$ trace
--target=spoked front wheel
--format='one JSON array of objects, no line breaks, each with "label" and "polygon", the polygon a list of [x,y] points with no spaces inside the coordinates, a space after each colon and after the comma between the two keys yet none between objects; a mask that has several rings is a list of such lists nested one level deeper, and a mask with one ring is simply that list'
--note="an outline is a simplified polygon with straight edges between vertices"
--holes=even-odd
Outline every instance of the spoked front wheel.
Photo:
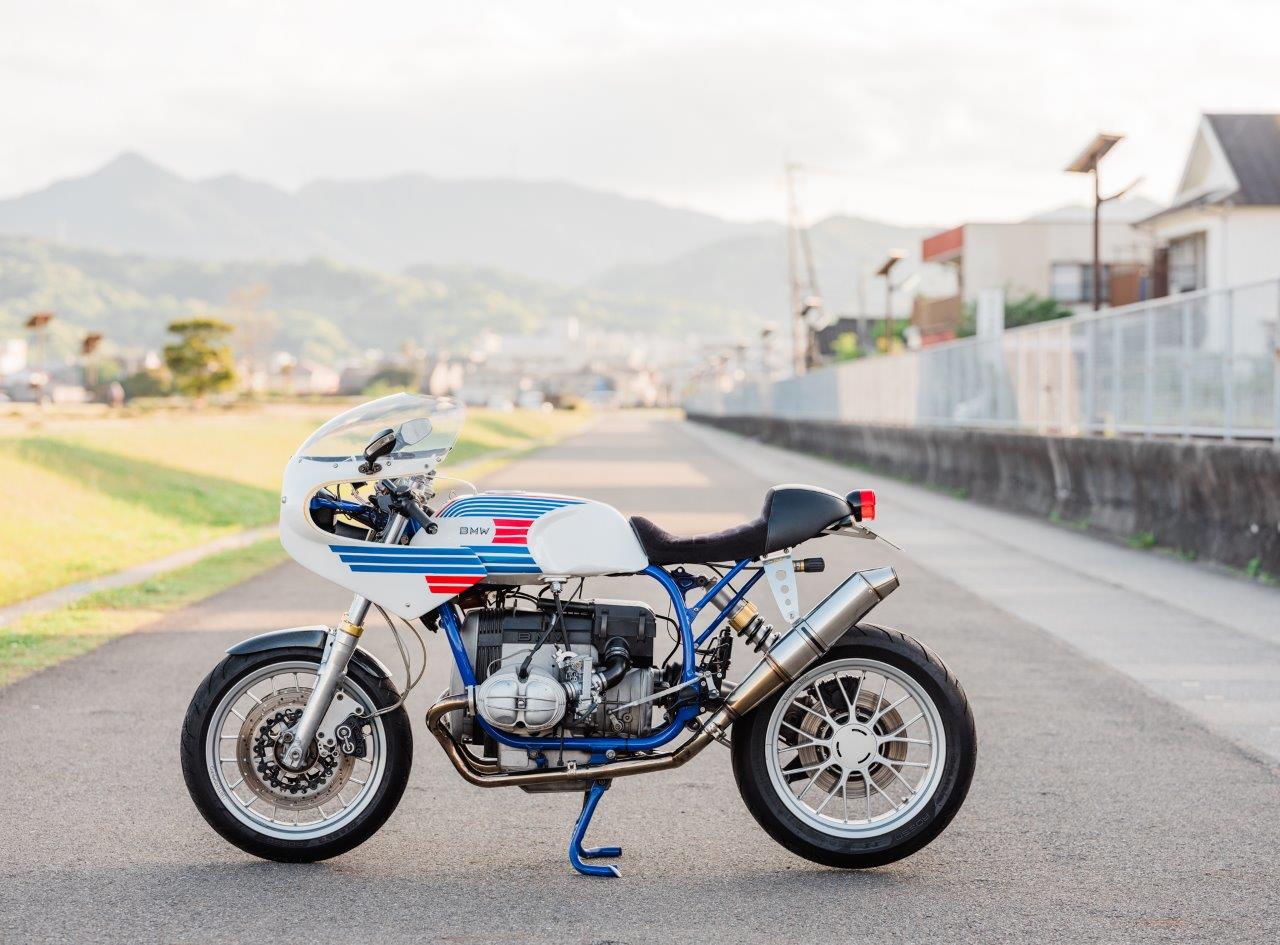
[{"label": "spoked front wheel", "polygon": [[256,856],[287,862],[310,862],[340,854],[363,842],[381,826],[400,801],[412,761],[412,733],[403,706],[378,714],[398,700],[394,686],[352,662],[335,698],[351,708],[347,724],[334,727],[343,731],[319,733],[308,751],[306,768],[294,772],[281,764],[280,736],[298,720],[316,682],[320,653],[305,647],[226,657],[207,677],[194,695],[182,729],[181,750],[183,771],[192,799],[209,824],[231,843]]},{"label": "spoked front wheel", "polygon": [[744,800],[757,821],[779,842],[800,856],[834,867],[870,867],[892,862],[919,850],[942,832],[964,801],[974,770],[977,734],[963,689],[937,657],[903,634],[873,626],[855,627],[821,660],[735,725],[732,739],[734,771]]}]

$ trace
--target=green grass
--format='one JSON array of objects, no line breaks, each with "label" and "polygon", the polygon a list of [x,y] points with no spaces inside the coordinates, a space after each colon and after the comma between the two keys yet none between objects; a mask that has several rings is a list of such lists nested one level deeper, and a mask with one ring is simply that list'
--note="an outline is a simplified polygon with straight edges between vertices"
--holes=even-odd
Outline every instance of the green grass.
[{"label": "green grass", "polygon": [[526,450],[564,436],[579,428],[586,422],[588,415],[582,412],[540,411],[520,411],[505,413],[474,411],[469,414],[461,436],[446,461],[444,472],[455,471],[461,472],[463,467],[484,458],[485,454]]},{"label": "green grass", "polygon": [[[333,407],[282,405],[246,410],[174,411],[127,418],[76,419],[11,426],[0,435],[0,471],[10,500],[0,518],[0,606],[70,583],[119,570],[250,527],[271,523],[278,513],[279,480],[286,462],[307,434],[336,411]],[[87,650],[254,575],[287,557],[274,538],[243,548],[215,554],[189,566],[128,587],[96,593],[54,611],[30,615],[0,629],[0,686]],[[572,432],[586,422],[586,414],[526,412],[499,414],[474,411],[443,473],[476,476],[500,462],[496,457],[515,455]]]},{"label": "green grass", "polygon": [[0,629],[0,687],[60,661],[87,652],[116,637],[129,632],[173,610],[213,594],[253,576],[287,557],[274,537],[243,548],[212,555],[196,563],[131,586],[95,593],[64,607],[39,614],[30,615]]},{"label": "green grass", "polygon": [[[341,407],[305,405],[275,405],[233,410],[167,411],[132,417],[36,421],[28,427],[13,425],[0,436],[0,476],[9,499],[0,518],[0,606],[71,583],[109,573],[248,528],[271,523],[278,513],[279,484],[286,461],[309,433]],[[546,412],[493,413],[473,411],[443,474],[477,475],[486,456],[518,452],[567,433],[584,423],[584,415]]]},{"label": "green grass", "polygon": [[1128,539],[1128,543],[1132,548],[1142,550],[1155,548],[1157,542],[1156,538],[1152,532],[1141,532],[1132,536]]},{"label": "green grass", "polygon": [[1049,520],[1053,524],[1065,527],[1082,532],[1087,532],[1091,527],[1091,519],[1088,517],[1076,520],[1064,518],[1059,511],[1055,510],[1050,513]]}]

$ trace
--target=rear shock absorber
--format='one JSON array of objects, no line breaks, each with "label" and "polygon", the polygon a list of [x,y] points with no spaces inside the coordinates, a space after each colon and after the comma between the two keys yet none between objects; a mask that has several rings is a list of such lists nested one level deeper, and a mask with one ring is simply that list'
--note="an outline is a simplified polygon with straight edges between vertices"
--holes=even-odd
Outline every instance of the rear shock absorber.
[{"label": "rear shock absorber", "polygon": [[[761,617],[756,606],[744,597],[726,614],[726,620],[741,637],[757,652],[761,652],[777,641],[779,634],[775,632],[774,628]],[[794,567],[796,572],[816,573],[824,570],[826,564],[821,557],[803,559],[795,562]],[[736,593],[727,587],[722,589],[713,597],[712,602],[723,611],[728,606]]]}]

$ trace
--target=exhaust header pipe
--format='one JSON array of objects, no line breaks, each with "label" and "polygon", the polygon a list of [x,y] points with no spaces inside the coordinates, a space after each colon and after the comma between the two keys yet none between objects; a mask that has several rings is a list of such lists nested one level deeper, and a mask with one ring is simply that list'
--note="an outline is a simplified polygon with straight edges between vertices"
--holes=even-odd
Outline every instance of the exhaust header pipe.
[{"label": "exhaust header pipe", "polygon": [[760,662],[727,697],[724,705],[704,726],[716,738],[723,738],[733,722],[753,709],[779,688],[799,677],[807,666],[830,650],[849,628],[854,625],[900,585],[896,573],[890,566],[855,573],[816,606],[765,652]]},{"label": "exhaust header pipe", "polygon": [[494,763],[475,757],[459,743],[443,722],[450,713],[466,710],[470,704],[466,695],[447,696],[431,707],[427,714],[427,725],[461,775],[476,786],[537,785],[586,779],[604,779],[673,768],[686,763],[714,740],[723,740],[734,721],[751,711],[779,688],[797,678],[814,661],[830,650],[850,626],[855,624],[898,587],[896,571],[887,567],[854,573],[771,646],[748,676],[727,696],[724,704],[696,735],[671,753],[658,753],[565,770],[502,773]]}]

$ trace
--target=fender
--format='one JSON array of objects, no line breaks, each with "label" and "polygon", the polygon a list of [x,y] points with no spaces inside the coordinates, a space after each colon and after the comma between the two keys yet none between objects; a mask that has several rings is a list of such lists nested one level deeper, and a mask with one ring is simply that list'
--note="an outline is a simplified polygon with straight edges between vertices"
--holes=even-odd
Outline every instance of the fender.
[{"label": "fender", "polygon": [[[263,652],[274,649],[293,647],[313,648],[323,652],[330,629],[322,624],[267,632],[244,640],[227,649],[228,655],[245,655]],[[352,659],[360,663],[362,668],[379,678],[390,679],[390,672],[383,662],[366,650],[358,648],[353,653]]]}]

